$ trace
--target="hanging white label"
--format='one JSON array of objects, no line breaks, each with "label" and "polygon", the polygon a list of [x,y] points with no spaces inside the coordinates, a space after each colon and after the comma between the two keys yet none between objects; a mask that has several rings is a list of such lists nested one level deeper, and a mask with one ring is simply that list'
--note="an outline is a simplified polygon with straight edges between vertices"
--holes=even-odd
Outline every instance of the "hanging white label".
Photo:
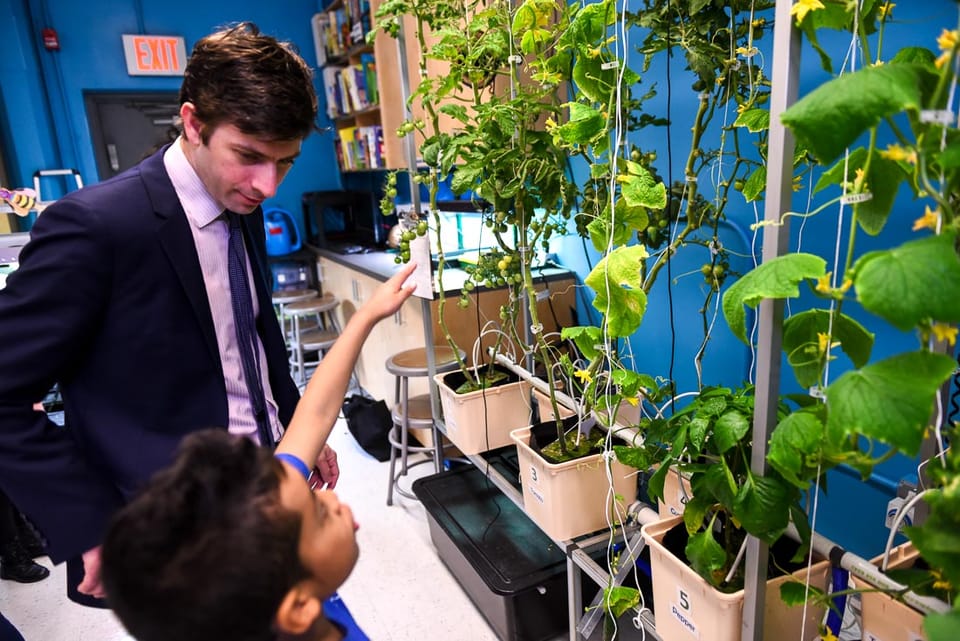
[{"label": "hanging white label", "polygon": [[608,70],[617,68],[619,66],[619,62],[616,60],[605,62],[601,64],[601,70]]},{"label": "hanging white label", "polygon": [[954,113],[950,110],[921,110],[920,115],[920,121],[924,123],[935,123],[943,125],[950,125],[954,120]]},{"label": "hanging white label", "polygon": [[871,200],[873,196],[871,192],[865,192],[857,194],[848,194],[841,197],[841,204],[855,204],[865,202]]}]

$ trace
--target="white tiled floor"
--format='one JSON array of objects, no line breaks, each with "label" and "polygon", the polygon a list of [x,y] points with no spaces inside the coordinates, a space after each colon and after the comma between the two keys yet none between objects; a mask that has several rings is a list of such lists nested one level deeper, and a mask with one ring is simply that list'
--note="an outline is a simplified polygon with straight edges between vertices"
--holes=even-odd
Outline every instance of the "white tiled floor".
[{"label": "white tiled floor", "polygon": [[[418,502],[395,496],[394,507],[385,506],[388,464],[380,463],[362,451],[340,420],[331,437],[330,443],[338,451],[342,476],[337,489],[341,499],[350,504],[361,527],[358,533],[361,555],[357,567],[339,592],[360,625],[373,641],[418,641],[438,639],[479,641],[496,641],[496,636],[437,556],[430,539],[424,510]],[[26,585],[0,580],[0,611],[18,627],[27,641],[131,641],[110,612],[82,607],[66,600],[63,565],[54,568],[50,578],[38,583]],[[431,474],[432,464],[413,467],[412,476]],[[408,488],[410,481],[401,481]]]}]

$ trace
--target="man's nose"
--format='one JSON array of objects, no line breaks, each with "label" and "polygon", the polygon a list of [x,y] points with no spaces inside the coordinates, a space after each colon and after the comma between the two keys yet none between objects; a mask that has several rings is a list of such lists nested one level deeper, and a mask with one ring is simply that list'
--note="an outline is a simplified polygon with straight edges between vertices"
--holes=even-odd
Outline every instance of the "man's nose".
[{"label": "man's nose", "polygon": [[255,191],[264,198],[269,198],[274,196],[281,179],[281,175],[273,163],[264,163],[257,165],[255,170],[252,185]]}]

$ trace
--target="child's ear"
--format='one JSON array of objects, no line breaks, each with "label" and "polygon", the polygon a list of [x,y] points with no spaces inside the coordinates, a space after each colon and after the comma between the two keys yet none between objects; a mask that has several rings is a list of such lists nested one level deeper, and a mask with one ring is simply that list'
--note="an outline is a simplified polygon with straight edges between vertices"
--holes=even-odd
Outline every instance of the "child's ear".
[{"label": "child's ear", "polygon": [[322,602],[306,582],[301,581],[289,590],[284,597],[277,611],[276,620],[279,631],[291,634],[302,634],[311,628],[320,617],[322,613]]}]

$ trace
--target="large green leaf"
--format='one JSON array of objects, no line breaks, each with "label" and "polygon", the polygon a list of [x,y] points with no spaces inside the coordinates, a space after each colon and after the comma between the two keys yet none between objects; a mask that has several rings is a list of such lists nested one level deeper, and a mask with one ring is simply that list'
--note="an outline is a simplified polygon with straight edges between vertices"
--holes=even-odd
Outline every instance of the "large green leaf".
[{"label": "large green leaf", "polygon": [[667,474],[670,473],[670,465],[673,460],[669,457],[660,463],[660,465],[650,477],[647,484],[649,499],[656,501],[662,501],[664,497],[664,487]]},{"label": "large green leaf", "polygon": [[821,421],[815,414],[801,410],[789,415],[777,425],[770,438],[767,460],[786,480],[803,490],[807,489],[812,478],[816,476],[817,468],[807,462],[817,460],[817,455],[823,446],[825,429]]},{"label": "large green leaf", "polygon": [[747,202],[751,202],[758,199],[764,192],[766,185],[767,170],[765,165],[760,165],[749,175],[744,184],[742,193]]},{"label": "large green leaf", "polygon": [[891,64],[878,67],[867,67],[855,72],[842,75],[822,85],[795,103],[780,115],[782,122],[791,129],[799,141],[822,163],[829,163],[835,159],[865,131],[877,125],[883,118],[897,114],[907,109],[918,110],[923,107],[923,97],[927,86],[935,80],[926,65],[914,64]]},{"label": "large green leaf", "polygon": [[575,145],[582,145],[590,143],[593,139],[605,131],[606,120],[602,112],[597,108],[577,102],[573,102],[565,104],[569,109],[569,120],[558,127],[556,133],[564,142]]},{"label": "large green leaf", "polygon": [[710,424],[708,419],[701,417],[696,417],[690,421],[689,428],[689,437],[690,443],[696,452],[702,451],[703,446],[708,435],[708,431]]},{"label": "large green leaf", "polygon": [[796,253],[775,258],[760,265],[743,276],[727,289],[722,299],[723,313],[730,328],[736,336],[746,343],[746,314],[744,306],[756,307],[764,298],[780,298],[797,297],[799,293],[798,284],[805,279],[824,276],[826,264],[825,260],[812,254]]},{"label": "large green leaf", "polygon": [[847,372],[826,388],[828,409],[827,432],[832,443],[839,444],[850,436],[861,435],[894,446],[910,456],[916,456],[931,416],[935,394],[956,368],[953,359],[945,355],[916,351],[891,357],[857,370]]},{"label": "large green leaf", "polygon": [[600,253],[606,252],[609,244],[613,246],[625,245],[632,239],[637,231],[647,228],[649,222],[649,218],[646,208],[639,206],[633,206],[627,203],[626,199],[620,197],[614,205],[614,215],[611,220],[609,204],[606,204],[601,216],[591,221],[587,227],[593,247]]},{"label": "large green leaf", "polygon": [[685,551],[689,563],[692,569],[714,586],[718,586],[723,582],[727,555],[723,548],[715,539],[711,529],[690,536]]},{"label": "large green leaf", "polygon": [[696,497],[701,497],[707,502],[708,506],[715,502],[727,507],[731,506],[738,491],[736,480],[726,464],[726,460],[721,458],[719,463],[709,465],[704,472],[693,474],[690,479],[692,494]]},{"label": "large green leaf", "polygon": [[685,526],[689,534],[693,534],[703,528],[704,522],[708,515],[712,506],[712,502],[709,496],[702,493],[691,496],[684,507],[683,518]]},{"label": "large green leaf", "polygon": [[[867,189],[872,195],[871,199],[857,205],[857,221],[868,235],[876,235],[882,230],[892,209],[895,198],[906,175],[897,162],[886,159],[874,152],[871,157],[866,179]],[[867,150],[859,146],[845,158],[839,159],[836,164],[822,175],[815,187],[815,192],[831,185],[840,185],[843,181],[852,182],[857,170],[866,167]]]},{"label": "large green leaf", "polygon": [[608,333],[611,337],[620,338],[629,337],[638,329],[646,309],[647,297],[642,287],[641,271],[643,260],[649,256],[646,249],[642,244],[626,247],[619,247],[599,262],[585,279],[585,283],[597,294],[592,305],[605,315]]},{"label": "large green leaf", "polygon": [[946,322],[960,322],[960,260],[954,248],[954,237],[951,233],[910,241],[892,249],[867,253],[859,259],[854,267],[854,282],[859,301],[868,310],[880,316],[901,330],[908,331],[923,321],[930,319]]},{"label": "large green leaf", "polygon": [[655,209],[663,209],[666,205],[666,188],[663,182],[657,181],[648,169],[635,162],[627,161],[627,172],[619,176],[618,180],[621,184],[621,196],[632,206],[645,207]]},{"label": "large green leaf", "polygon": [[751,425],[749,417],[736,410],[730,410],[721,415],[715,422],[713,438],[716,452],[722,454],[738,444],[743,437],[750,431]]},{"label": "large green leaf", "polygon": [[698,532],[690,537],[685,550],[691,569],[708,581],[712,586],[717,586],[723,583],[727,561],[727,554],[713,536],[713,532],[709,529],[702,532]]},{"label": "large green leaf", "polygon": [[640,600],[640,592],[635,588],[619,586],[605,588],[603,604],[607,611],[613,614],[614,617],[620,617],[625,613],[638,607]]},{"label": "large green leaf", "polygon": [[923,618],[923,629],[927,636],[928,641],[956,641],[957,637],[957,631],[960,630],[960,611],[955,609],[946,614],[929,614]]},{"label": "large green leaf", "polygon": [[638,447],[618,445],[614,445],[613,449],[618,461],[633,468],[643,471],[647,470],[653,462],[645,447]]},{"label": "large green leaf", "polygon": [[789,521],[789,510],[796,493],[794,489],[774,476],[761,476],[749,475],[733,503],[733,514],[739,520],[746,531],[770,544],[776,541],[786,528]]},{"label": "large green leaf", "polygon": [[561,338],[564,340],[573,340],[579,349],[587,359],[593,360],[599,353],[597,346],[603,344],[602,330],[594,326],[574,326],[561,329]]},{"label": "large green leaf", "polygon": [[745,111],[738,116],[734,123],[735,127],[746,127],[750,133],[757,133],[765,131],[769,128],[769,110],[760,108],[753,108]]},{"label": "large green leaf", "polygon": [[819,383],[825,364],[825,354],[821,354],[818,336],[832,330],[832,341],[840,342],[840,347],[851,360],[855,367],[861,367],[868,363],[873,344],[874,335],[852,318],[841,313],[834,315],[831,328],[831,314],[828,310],[812,309],[794,315],[784,320],[782,348],[798,382],[803,388],[808,388]]}]

